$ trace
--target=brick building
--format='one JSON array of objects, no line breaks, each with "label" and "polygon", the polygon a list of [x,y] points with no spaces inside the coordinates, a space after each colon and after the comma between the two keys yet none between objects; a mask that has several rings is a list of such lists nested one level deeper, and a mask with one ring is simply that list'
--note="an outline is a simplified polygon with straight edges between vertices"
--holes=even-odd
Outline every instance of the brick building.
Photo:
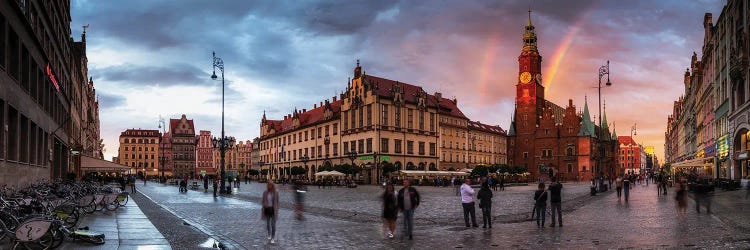
[{"label": "brick building", "polygon": [[139,175],[145,174],[149,176],[158,176],[160,167],[159,156],[159,140],[162,134],[157,130],[127,129],[120,134],[119,138],[118,159],[120,164],[130,167],[130,173],[134,174],[139,173]]},{"label": "brick building", "polygon": [[203,175],[213,175],[217,173],[217,169],[214,165],[214,157],[213,153],[214,149],[212,138],[211,131],[201,130],[200,129],[198,142],[196,150],[196,163],[197,173]]},{"label": "brick building", "polygon": [[170,130],[173,166],[173,174],[178,177],[186,175],[194,177],[198,174],[196,167],[196,146],[198,141],[196,137],[194,123],[192,119],[187,119],[185,114],[183,114],[180,119],[170,119]]},{"label": "brick building", "polygon": [[525,166],[534,179],[538,178],[547,173],[552,172],[567,180],[586,180],[601,175],[614,175],[617,158],[618,147],[616,137],[612,137],[608,128],[605,111],[601,127],[595,126],[591,119],[586,101],[582,113],[578,113],[572,100],[568,100],[568,105],[564,108],[545,99],[545,91],[542,83],[541,66],[542,58],[537,48],[537,37],[529,15],[529,21],[525,29],[521,54],[518,58],[519,66],[518,82],[516,86],[516,106],[509,134],[508,155],[510,159],[510,165]]},{"label": "brick building", "polygon": [[642,146],[635,142],[635,140],[630,136],[619,136],[618,140],[620,144],[619,148],[620,152],[619,157],[619,172],[630,173],[640,173],[643,164],[644,166],[646,162],[642,162],[642,155],[645,156],[645,152]]}]

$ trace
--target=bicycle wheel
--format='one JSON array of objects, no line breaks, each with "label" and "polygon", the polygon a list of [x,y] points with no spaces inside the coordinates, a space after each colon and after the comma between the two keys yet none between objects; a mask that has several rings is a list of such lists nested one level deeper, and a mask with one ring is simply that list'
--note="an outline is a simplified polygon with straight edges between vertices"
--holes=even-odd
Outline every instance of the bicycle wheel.
[{"label": "bicycle wheel", "polygon": [[76,238],[81,240],[85,242],[97,245],[101,245],[105,243],[105,239],[103,237],[95,236],[89,236],[77,235]]},{"label": "bicycle wheel", "polygon": [[4,239],[7,236],[14,233],[19,224],[18,220],[12,215],[4,211],[0,211],[0,240]]},{"label": "bicycle wheel", "polygon": [[115,201],[112,202],[107,204],[106,203],[105,207],[108,211],[112,211],[116,210],[119,206],[117,202]]},{"label": "bicycle wheel", "polygon": [[82,207],[83,211],[88,214],[93,213],[96,209],[96,204],[92,203],[88,205]]},{"label": "bicycle wheel", "polygon": [[126,194],[119,194],[116,200],[119,206],[125,206],[127,203],[129,199],[128,195]]},{"label": "bicycle wheel", "polygon": [[64,233],[62,228],[59,227],[55,230],[51,230],[53,235],[52,240],[52,242],[49,249],[54,249],[60,246],[65,240],[65,233]]},{"label": "bicycle wheel", "polygon": [[56,242],[56,236],[50,231],[57,231],[55,230],[51,230],[48,232],[41,238],[36,241],[30,242],[23,242],[23,246],[27,249],[32,250],[42,250],[53,249],[53,246]]}]

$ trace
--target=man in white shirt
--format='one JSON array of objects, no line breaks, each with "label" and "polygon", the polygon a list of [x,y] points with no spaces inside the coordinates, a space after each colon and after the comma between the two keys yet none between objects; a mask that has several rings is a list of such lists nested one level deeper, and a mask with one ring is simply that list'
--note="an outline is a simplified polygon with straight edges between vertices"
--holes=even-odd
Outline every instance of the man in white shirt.
[{"label": "man in white shirt", "polygon": [[465,223],[466,227],[470,227],[469,220],[470,215],[473,227],[479,227],[476,221],[475,212],[475,204],[473,200],[473,196],[475,192],[471,186],[470,187],[471,180],[467,178],[464,183],[460,188],[461,194],[461,198],[464,215]]}]

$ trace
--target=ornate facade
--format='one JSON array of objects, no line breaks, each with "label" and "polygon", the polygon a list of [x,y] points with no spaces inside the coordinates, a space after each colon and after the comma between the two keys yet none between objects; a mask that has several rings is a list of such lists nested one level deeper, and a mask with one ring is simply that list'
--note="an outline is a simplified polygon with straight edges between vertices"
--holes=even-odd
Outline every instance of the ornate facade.
[{"label": "ornate facade", "polygon": [[120,134],[119,139],[118,159],[120,164],[131,167],[130,172],[134,174],[153,176],[159,175],[160,165],[159,157],[160,151],[159,140],[162,134],[157,130],[127,129]]},{"label": "ornate facade", "polygon": [[173,174],[178,177],[186,175],[194,177],[198,174],[196,167],[196,147],[198,140],[195,133],[195,127],[192,119],[187,119],[185,115],[183,114],[180,119],[170,119],[170,131],[173,167]]},{"label": "ornate facade", "polygon": [[[441,93],[429,94],[418,86],[365,74],[358,62],[352,79],[348,82],[346,92],[313,106],[312,110],[296,110],[279,120],[268,120],[264,112],[260,127],[259,149],[260,165],[269,172],[268,179],[288,178],[288,168],[295,166],[305,167],[308,178],[312,178],[317,169],[324,165],[353,164],[360,166],[362,179],[368,183],[378,183],[382,178],[381,164],[387,162],[402,170],[447,170],[454,162],[456,167],[465,168],[468,163],[501,163],[505,151],[505,132],[497,126],[491,126],[475,122],[470,122],[458,108],[456,99],[443,98]],[[441,137],[446,137],[450,144],[441,143]]]},{"label": "ornate facade", "polygon": [[196,163],[197,173],[203,175],[216,174],[217,170],[214,164],[214,147],[213,145],[211,131],[201,130],[199,132],[199,137],[196,149]]},{"label": "ornate facade", "polygon": [[612,175],[617,174],[617,137],[610,134],[605,113],[602,123],[602,127],[595,126],[591,119],[586,102],[582,114],[578,112],[570,99],[565,109],[545,99],[544,87],[542,83],[541,67],[542,57],[537,49],[537,37],[529,15],[529,21],[525,29],[521,54],[518,58],[519,66],[519,75],[516,87],[516,106],[509,134],[508,155],[510,159],[510,165],[525,166],[534,178],[538,178],[548,173],[553,172],[564,179],[573,180],[585,180],[602,175]]}]

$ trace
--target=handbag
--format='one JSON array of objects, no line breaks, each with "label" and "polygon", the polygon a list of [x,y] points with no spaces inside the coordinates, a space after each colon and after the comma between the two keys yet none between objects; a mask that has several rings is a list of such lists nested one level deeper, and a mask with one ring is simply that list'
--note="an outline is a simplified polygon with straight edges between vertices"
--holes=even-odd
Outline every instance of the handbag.
[{"label": "handbag", "polygon": [[264,207],[263,210],[264,215],[267,217],[272,217],[274,214],[274,208],[272,207]]}]

